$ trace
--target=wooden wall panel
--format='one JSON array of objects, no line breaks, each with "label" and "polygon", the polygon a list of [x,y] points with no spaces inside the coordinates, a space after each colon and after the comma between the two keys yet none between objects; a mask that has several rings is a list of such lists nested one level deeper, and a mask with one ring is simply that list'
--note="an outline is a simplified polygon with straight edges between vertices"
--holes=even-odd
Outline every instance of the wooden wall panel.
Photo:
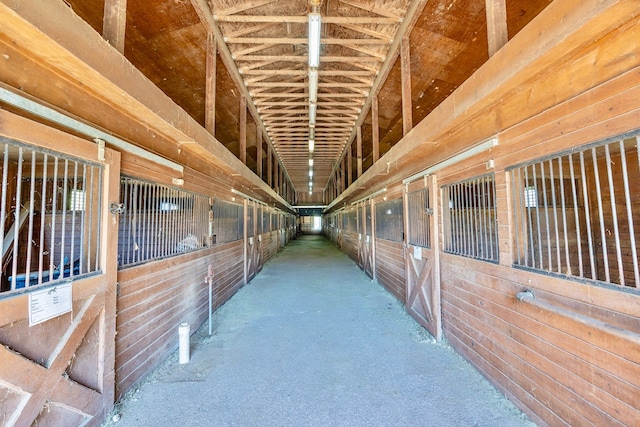
[{"label": "wooden wall panel", "polygon": [[358,234],[354,232],[343,232],[342,245],[342,250],[352,259],[356,262],[358,262]]},{"label": "wooden wall panel", "polygon": [[[533,282],[536,286],[545,283],[544,290],[534,290],[537,298],[571,313],[586,313],[587,304],[578,302],[570,296],[585,292],[583,284],[539,275],[493,264],[450,255],[443,255],[441,272],[443,303],[443,323],[446,337],[455,348],[515,401],[524,403],[536,412],[543,424],[557,425],[566,422],[572,425],[633,425],[640,415],[635,403],[640,392],[640,358],[636,344],[578,321],[574,318],[543,310],[526,302],[518,302],[514,295]],[[604,323],[621,315],[617,311],[600,308],[593,316],[601,317]],[[598,292],[601,298],[620,298],[618,291],[600,288]],[[627,318],[626,328],[639,329],[639,319]],[[553,293],[560,286],[567,295],[561,296]],[[629,301],[627,311],[640,301],[637,296],[635,302]]]},{"label": "wooden wall panel", "polygon": [[263,264],[267,262],[276,255],[278,248],[278,238],[277,231],[273,231],[262,235]]},{"label": "wooden wall panel", "polygon": [[193,333],[206,320],[208,305],[208,288],[205,281],[209,264],[214,265],[214,309],[220,306],[234,294],[243,285],[243,265],[242,242],[237,241],[163,260],[153,262],[119,271],[118,280],[120,285],[117,305],[116,378],[117,395],[120,396],[162,362],[170,351],[177,347],[177,332],[179,324],[183,322],[191,323]]},{"label": "wooden wall panel", "polygon": [[377,281],[381,284],[399,300],[403,302],[406,300],[405,271],[405,265],[403,244],[399,242],[394,242],[382,239],[376,239],[375,244],[375,252],[376,261],[375,266],[376,270],[375,274]]}]

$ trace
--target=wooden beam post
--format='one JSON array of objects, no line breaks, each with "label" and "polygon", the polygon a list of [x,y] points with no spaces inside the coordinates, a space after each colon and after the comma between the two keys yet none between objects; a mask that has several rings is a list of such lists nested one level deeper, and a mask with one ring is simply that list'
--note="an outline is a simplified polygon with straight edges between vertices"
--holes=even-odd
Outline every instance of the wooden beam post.
[{"label": "wooden beam post", "polygon": [[507,43],[508,39],[506,8],[506,0],[486,0],[487,38],[488,36],[488,51],[489,57],[493,56],[498,50]]},{"label": "wooden beam post", "polygon": [[262,130],[261,126],[256,122],[256,134],[257,156],[257,174],[262,180],[263,172],[263,153],[262,144],[263,146]]},{"label": "wooden beam post", "polygon": [[126,19],[127,0],[105,0],[104,4],[103,25],[103,38],[107,41],[122,54],[124,54]]},{"label": "wooden beam post", "polygon": [[247,134],[246,130],[247,114],[247,101],[245,97],[241,95],[240,100],[240,112],[239,116],[240,132],[239,138],[240,152],[240,159],[246,166],[247,142]]},{"label": "wooden beam post", "polygon": [[378,99],[377,95],[372,97],[371,111],[372,117],[372,151],[373,163],[377,162],[379,158],[379,120]]},{"label": "wooden beam post", "polygon": [[356,130],[356,136],[357,148],[356,152],[357,162],[357,178],[360,178],[363,172],[362,143],[362,131],[361,126],[358,126]]},{"label": "wooden beam post", "polygon": [[268,144],[267,147],[267,183],[269,187],[273,188],[272,181],[273,174],[272,163],[272,152],[271,148]]},{"label": "wooden beam post", "polygon": [[411,87],[410,51],[409,40],[409,36],[404,36],[401,45],[401,73],[402,95],[402,106],[403,128],[403,136],[408,134],[411,130],[413,126],[412,121],[412,110]]},{"label": "wooden beam post", "polygon": [[348,147],[347,152],[347,180],[348,186],[352,186],[351,185],[353,181],[353,160],[352,147],[351,143]]},{"label": "wooden beam post", "polygon": [[207,37],[206,66],[206,77],[205,100],[205,128],[209,133],[215,137],[215,121],[216,99],[216,87],[217,65],[217,49],[215,36],[213,33],[209,33]]}]

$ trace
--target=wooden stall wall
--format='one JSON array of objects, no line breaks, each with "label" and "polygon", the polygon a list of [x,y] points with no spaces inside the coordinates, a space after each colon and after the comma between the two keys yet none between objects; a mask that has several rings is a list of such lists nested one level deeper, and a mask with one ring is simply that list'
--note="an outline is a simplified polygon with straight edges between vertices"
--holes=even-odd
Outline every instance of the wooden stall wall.
[{"label": "wooden stall wall", "polygon": [[209,266],[213,266],[215,275],[213,281],[214,309],[223,304],[243,285],[243,249],[242,240],[218,245],[191,253],[122,270],[118,273],[119,291],[117,305],[116,376],[117,395],[120,396],[162,362],[177,346],[177,332],[180,322],[190,323],[193,332],[208,318],[208,287],[206,280]]},{"label": "wooden stall wall", "polygon": [[[438,147],[469,147],[496,136],[499,146],[432,173],[437,179],[438,232],[441,252],[439,262],[443,331],[448,342],[539,425],[578,425],[637,426],[640,415],[638,400],[640,393],[640,285],[633,278],[632,225],[638,248],[638,134],[640,119],[640,28],[637,24],[638,6],[623,2],[598,3],[562,2],[554,3],[498,53],[463,86],[407,135],[410,141],[437,141]],[[625,200],[620,170],[622,157],[613,152],[609,162],[599,150],[596,163],[601,176],[599,192],[593,179],[588,183],[586,194],[591,199],[593,250],[596,268],[592,270],[584,258],[584,278],[577,277],[579,258],[573,258],[560,269],[556,261],[548,262],[550,271],[517,265],[515,199],[526,197],[512,191],[511,169],[524,162],[548,161],[561,153],[576,153],[581,147],[610,139],[636,139],[626,159],[629,169],[629,201]],[[556,245],[583,246],[582,255],[587,256],[584,216],[564,221],[568,229],[579,223],[581,233],[565,238],[563,229],[555,230],[563,209],[547,208],[549,218],[534,241],[535,249],[549,250],[547,233],[554,243],[551,259],[556,259]],[[488,176],[493,183],[496,199],[465,204],[463,209],[480,208],[463,216],[453,201],[442,196],[449,187],[461,194],[459,183]],[[464,230],[450,230],[451,222],[464,223],[479,236],[488,236],[474,214],[487,218],[497,232],[498,251],[463,253],[478,247],[461,239]],[[541,47],[532,45],[549,27],[550,22],[562,22],[558,29],[559,40],[548,41],[553,47],[540,56]],[[528,66],[506,77],[493,78],[523,57],[532,58]],[[438,123],[450,112],[456,119],[440,129]],[[584,173],[592,175],[593,164],[576,173],[576,183]],[[584,18],[580,27],[570,27],[580,19],[565,19],[570,13]],[[610,264],[610,279],[603,279],[605,260]],[[607,177],[609,170],[618,187],[611,190]],[[384,244],[376,237],[374,252],[379,252]],[[544,208],[529,205],[528,210],[544,212]],[[619,270],[624,272],[625,284],[620,284]],[[615,253],[616,239],[620,239],[620,253]],[[547,184],[547,196],[552,198],[552,187]],[[385,270],[376,265],[377,278]],[[575,207],[564,210],[572,217]],[[633,219],[627,223],[627,207]]]},{"label": "wooden stall wall", "polygon": [[[542,105],[548,105],[545,109],[515,123],[498,134],[500,145],[474,162],[468,161],[438,173],[441,185],[486,173],[486,163],[493,159],[494,165],[500,254],[498,264],[445,253],[441,257],[442,308],[444,333],[450,344],[541,425],[637,425],[640,415],[636,399],[640,394],[640,294],[633,280],[629,230],[620,169],[621,156],[613,154],[610,161],[612,179],[617,183],[615,203],[611,203],[611,189],[607,183],[607,163],[603,155],[598,155],[602,217],[598,217],[597,187],[592,180],[587,187],[592,211],[591,222],[594,252],[599,281],[562,278],[569,273],[577,274],[577,258],[554,273],[512,267],[516,257],[513,200],[523,195],[511,193],[509,168],[522,162],[541,160],[545,162],[562,152],[576,152],[583,146],[620,135],[637,130],[640,122],[639,58],[635,54],[640,27],[623,26],[599,41],[588,46],[577,56],[530,84],[526,92],[527,103],[523,103],[522,93],[503,99],[495,114],[506,119],[511,115],[535,111]],[[624,268],[627,286],[620,285],[618,275],[612,272],[609,284],[603,277],[604,254],[601,248],[606,239],[608,264],[618,266],[612,206],[616,207]],[[627,157],[629,169],[630,200],[637,243],[638,223],[637,199],[638,155],[636,143],[635,153]],[[564,243],[562,227],[557,239],[554,232],[560,214],[549,207],[546,213],[551,218],[533,241],[536,249],[542,249],[545,258],[549,249],[544,243],[548,229],[553,243]],[[600,80],[593,81],[594,69],[583,65],[598,57],[598,63],[609,64],[605,71],[601,66]],[[581,234],[582,256],[587,256],[586,235]],[[566,223],[570,230],[575,224],[571,207]],[[585,277],[592,277],[589,263],[583,259]],[[527,289],[531,294],[520,302],[515,296]],[[566,242],[573,247],[579,244],[575,236]],[[566,101],[553,103],[561,91]],[[582,213],[579,220],[584,234],[585,220]],[[554,260],[548,268],[553,271],[559,268]],[[552,197],[551,185],[547,184],[548,198]],[[566,76],[571,76],[572,85],[567,85]],[[603,234],[599,224],[605,224],[607,228]],[[550,259],[556,259],[555,245]],[[442,241],[447,240],[441,228]],[[533,212],[545,209],[532,207]]]},{"label": "wooden stall wall", "polygon": [[343,225],[342,250],[352,259],[357,263],[358,261],[358,239],[357,216],[357,212],[356,208],[351,208],[353,209],[347,210],[343,213]]},{"label": "wooden stall wall", "polygon": [[404,303],[406,299],[406,281],[404,245],[403,205],[400,187],[385,193],[385,197],[374,200],[374,207],[373,211],[375,228],[375,279],[400,301]]}]

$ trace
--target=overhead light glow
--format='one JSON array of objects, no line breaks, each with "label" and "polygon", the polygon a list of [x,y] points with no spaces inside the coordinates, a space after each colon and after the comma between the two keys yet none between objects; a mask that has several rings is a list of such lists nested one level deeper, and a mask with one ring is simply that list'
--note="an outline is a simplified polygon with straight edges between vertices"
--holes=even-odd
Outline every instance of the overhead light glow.
[{"label": "overhead light glow", "polygon": [[310,158],[309,161],[309,165],[310,167],[313,166],[314,162],[313,159]]},{"label": "overhead light glow", "polygon": [[313,176],[313,170],[310,169],[309,172],[309,177],[312,178]]},{"label": "overhead light glow", "polygon": [[317,68],[319,66],[321,26],[321,15],[318,13],[310,13],[308,16],[308,41],[309,67],[313,68]]},{"label": "overhead light glow", "polygon": [[315,142],[313,139],[310,139],[309,142],[309,152],[312,153],[314,152]]},{"label": "overhead light glow", "polygon": [[315,125],[316,121],[317,104],[313,102],[310,102],[309,107],[309,122],[310,126]]},{"label": "overhead light glow", "polygon": [[312,104],[317,102],[318,87],[318,69],[309,69],[309,100]]}]

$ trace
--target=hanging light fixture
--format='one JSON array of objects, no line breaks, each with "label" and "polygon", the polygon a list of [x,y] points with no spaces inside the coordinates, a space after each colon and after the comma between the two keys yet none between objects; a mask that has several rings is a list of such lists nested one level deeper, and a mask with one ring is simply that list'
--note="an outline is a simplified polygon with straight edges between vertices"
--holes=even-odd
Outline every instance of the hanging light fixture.
[{"label": "hanging light fixture", "polygon": [[314,102],[310,102],[309,107],[309,125],[311,126],[315,126],[316,122],[316,120],[317,104]]},{"label": "hanging light fixture", "polygon": [[314,153],[315,143],[314,139],[309,139],[309,143],[308,150],[309,148],[309,153]]},{"label": "hanging light fixture", "polygon": [[321,15],[318,13],[310,13],[308,16],[308,40],[309,68],[315,68],[319,67],[321,26]]}]

